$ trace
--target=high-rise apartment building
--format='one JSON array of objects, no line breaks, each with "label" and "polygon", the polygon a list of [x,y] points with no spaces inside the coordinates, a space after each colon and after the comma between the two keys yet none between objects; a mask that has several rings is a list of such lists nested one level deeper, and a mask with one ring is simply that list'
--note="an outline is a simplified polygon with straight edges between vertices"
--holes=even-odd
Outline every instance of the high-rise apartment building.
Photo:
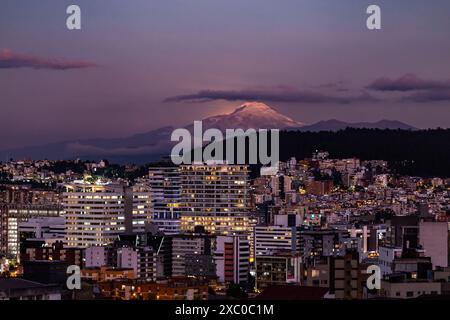
[{"label": "high-rise apartment building", "polygon": [[182,196],[184,204],[182,208],[181,227],[182,231],[193,231],[195,226],[202,225],[206,231],[219,235],[227,235],[235,233],[250,233],[251,227],[251,223],[248,212],[249,189],[248,174],[248,166],[242,165],[214,164],[193,164],[181,166],[181,174]]},{"label": "high-rise apartment building", "polygon": [[151,221],[151,196],[149,190],[144,186],[139,185],[131,187],[126,187],[122,185],[110,183],[90,183],[82,181],[78,181],[74,183],[66,185],[66,190],[63,195],[63,204],[65,212],[65,228],[66,232],[65,241],[66,245],[70,247],[84,247],[106,245],[112,243],[118,235],[126,231],[131,232],[145,229],[145,225]]},{"label": "high-rise apartment building", "polygon": [[180,170],[178,166],[170,166],[167,163],[163,166],[158,166],[150,167],[148,176],[150,185],[153,205],[153,218],[152,223],[156,225],[158,229],[168,235],[175,234],[180,232],[181,191],[181,181]]},{"label": "high-rise apartment building", "polygon": [[129,210],[126,204],[125,210],[126,214],[126,221],[132,220],[131,221],[131,227],[128,223],[127,231],[132,232],[145,232],[145,226],[151,222],[152,218],[153,206],[152,201],[151,188],[143,184],[137,184],[130,187],[125,188],[125,203],[128,204],[129,203],[132,208],[131,215],[131,219],[129,217]]}]

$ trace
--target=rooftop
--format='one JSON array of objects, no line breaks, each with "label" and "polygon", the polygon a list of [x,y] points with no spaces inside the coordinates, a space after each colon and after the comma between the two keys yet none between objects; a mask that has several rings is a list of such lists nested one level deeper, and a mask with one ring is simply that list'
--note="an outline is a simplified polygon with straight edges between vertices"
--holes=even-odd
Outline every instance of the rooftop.
[{"label": "rooftop", "polygon": [[3,291],[14,289],[25,289],[42,287],[46,287],[47,285],[19,278],[0,278],[0,290]]}]

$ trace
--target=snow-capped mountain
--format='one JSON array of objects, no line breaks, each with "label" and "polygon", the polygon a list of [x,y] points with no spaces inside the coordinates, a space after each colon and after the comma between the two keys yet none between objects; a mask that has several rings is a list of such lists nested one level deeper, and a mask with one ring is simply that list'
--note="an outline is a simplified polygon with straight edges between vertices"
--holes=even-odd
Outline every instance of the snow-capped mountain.
[{"label": "snow-capped mountain", "polygon": [[294,120],[276,111],[266,104],[258,102],[246,102],[238,107],[232,112],[228,114],[214,116],[207,118],[202,121],[204,129],[215,128],[219,129],[223,131],[226,129],[247,129],[251,128],[256,129],[281,129],[297,127],[301,127],[305,124]]},{"label": "snow-capped mountain", "polygon": [[[95,160],[105,158],[118,163],[130,162],[143,163],[158,159],[162,156],[167,156],[174,143],[170,139],[173,127],[165,127],[151,131],[122,138],[75,140],[37,146],[33,146],[0,151],[0,161],[6,161],[11,158],[18,159],[30,158],[35,159],[71,159],[78,158]],[[307,131],[333,131],[342,130],[348,127],[358,128],[401,129],[413,130],[414,128],[401,122],[385,120],[373,123],[348,123],[336,120],[321,121],[312,125],[305,125],[286,116],[276,111],[266,104],[258,102],[246,102],[236,108],[233,112],[206,118],[202,121],[203,131],[210,128],[215,128],[225,131],[225,129],[277,129]],[[192,132],[193,122],[185,127]]]}]

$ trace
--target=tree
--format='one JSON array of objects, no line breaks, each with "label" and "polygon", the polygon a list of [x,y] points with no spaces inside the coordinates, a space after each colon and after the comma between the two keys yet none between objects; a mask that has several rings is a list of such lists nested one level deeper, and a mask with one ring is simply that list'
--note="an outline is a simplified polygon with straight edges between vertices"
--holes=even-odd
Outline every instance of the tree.
[{"label": "tree", "polygon": [[248,295],[247,294],[242,288],[242,287],[237,284],[230,284],[226,292],[227,296],[232,297],[238,299],[247,299]]}]

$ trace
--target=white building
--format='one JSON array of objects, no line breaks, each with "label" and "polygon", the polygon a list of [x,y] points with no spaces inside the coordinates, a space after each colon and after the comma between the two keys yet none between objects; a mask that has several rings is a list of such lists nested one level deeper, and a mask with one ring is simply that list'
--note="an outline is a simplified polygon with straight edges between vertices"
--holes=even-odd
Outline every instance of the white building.
[{"label": "white building", "polygon": [[145,226],[152,221],[152,216],[153,208],[151,191],[150,187],[142,184],[138,184],[131,187],[125,189],[125,203],[132,200],[132,232],[145,232]]},{"label": "white building", "polygon": [[421,221],[419,224],[419,242],[425,251],[425,255],[431,257],[431,261],[433,265],[433,269],[436,269],[436,267],[448,267],[448,237],[449,233],[448,228],[449,228],[447,222],[431,222]]},{"label": "white building", "polygon": [[92,247],[87,247],[85,250],[85,267],[89,268],[94,267],[98,267],[107,266],[108,264],[108,258],[107,260],[108,255],[107,253],[108,247],[102,246],[90,246]]},{"label": "white building", "polygon": [[77,182],[66,186],[66,191],[63,195],[63,204],[65,212],[66,240],[65,241],[66,245],[70,247],[79,247],[100,246],[112,243],[119,234],[125,231],[125,195],[123,186],[106,183],[102,184],[98,183],[94,184],[82,182]]},{"label": "white building", "polygon": [[64,223],[65,221],[64,217],[38,217],[36,218],[31,218],[26,221],[22,221],[18,223],[18,229],[19,233],[26,233],[31,235],[35,238],[42,239],[56,239],[60,240],[64,239],[65,231],[65,227]]},{"label": "white building", "polygon": [[218,236],[216,240],[216,244],[214,252],[214,259],[216,266],[216,273],[220,281],[240,284],[248,281],[250,250],[249,242],[246,236]]},{"label": "white building", "polygon": [[300,232],[297,227],[279,226],[256,226],[254,229],[254,256],[269,256],[274,253],[278,251],[289,251],[294,252],[299,249],[300,241]]},{"label": "white building", "polygon": [[152,248],[150,247],[138,247],[136,248],[128,247],[117,248],[117,267],[122,268],[132,268],[137,278],[147,280],[156,280],[156,257]]},{"label": "white building", "polygon": [[380,246],[379,249],[379,254],[378,258],[381,275],[382,277],[393,273],[393,264],[394,260],[401,257],[402,253],[402,248],[398,247],[388,246]]},{"label": "white building", "polygon": [[66,245],[70,247],[79,247],[100,246],[112,243],[120,233],[127,231],[143,231],[146,224],[151,222],[151,196],[148,187],[140,185],[129,187],[117,184],[96,182],[97,183],[91,183],[79,181],[72,184],[65,185],[67,191],[63,193],[63,204],[65,212],[65,229],[66,233],[65,240]]}]

